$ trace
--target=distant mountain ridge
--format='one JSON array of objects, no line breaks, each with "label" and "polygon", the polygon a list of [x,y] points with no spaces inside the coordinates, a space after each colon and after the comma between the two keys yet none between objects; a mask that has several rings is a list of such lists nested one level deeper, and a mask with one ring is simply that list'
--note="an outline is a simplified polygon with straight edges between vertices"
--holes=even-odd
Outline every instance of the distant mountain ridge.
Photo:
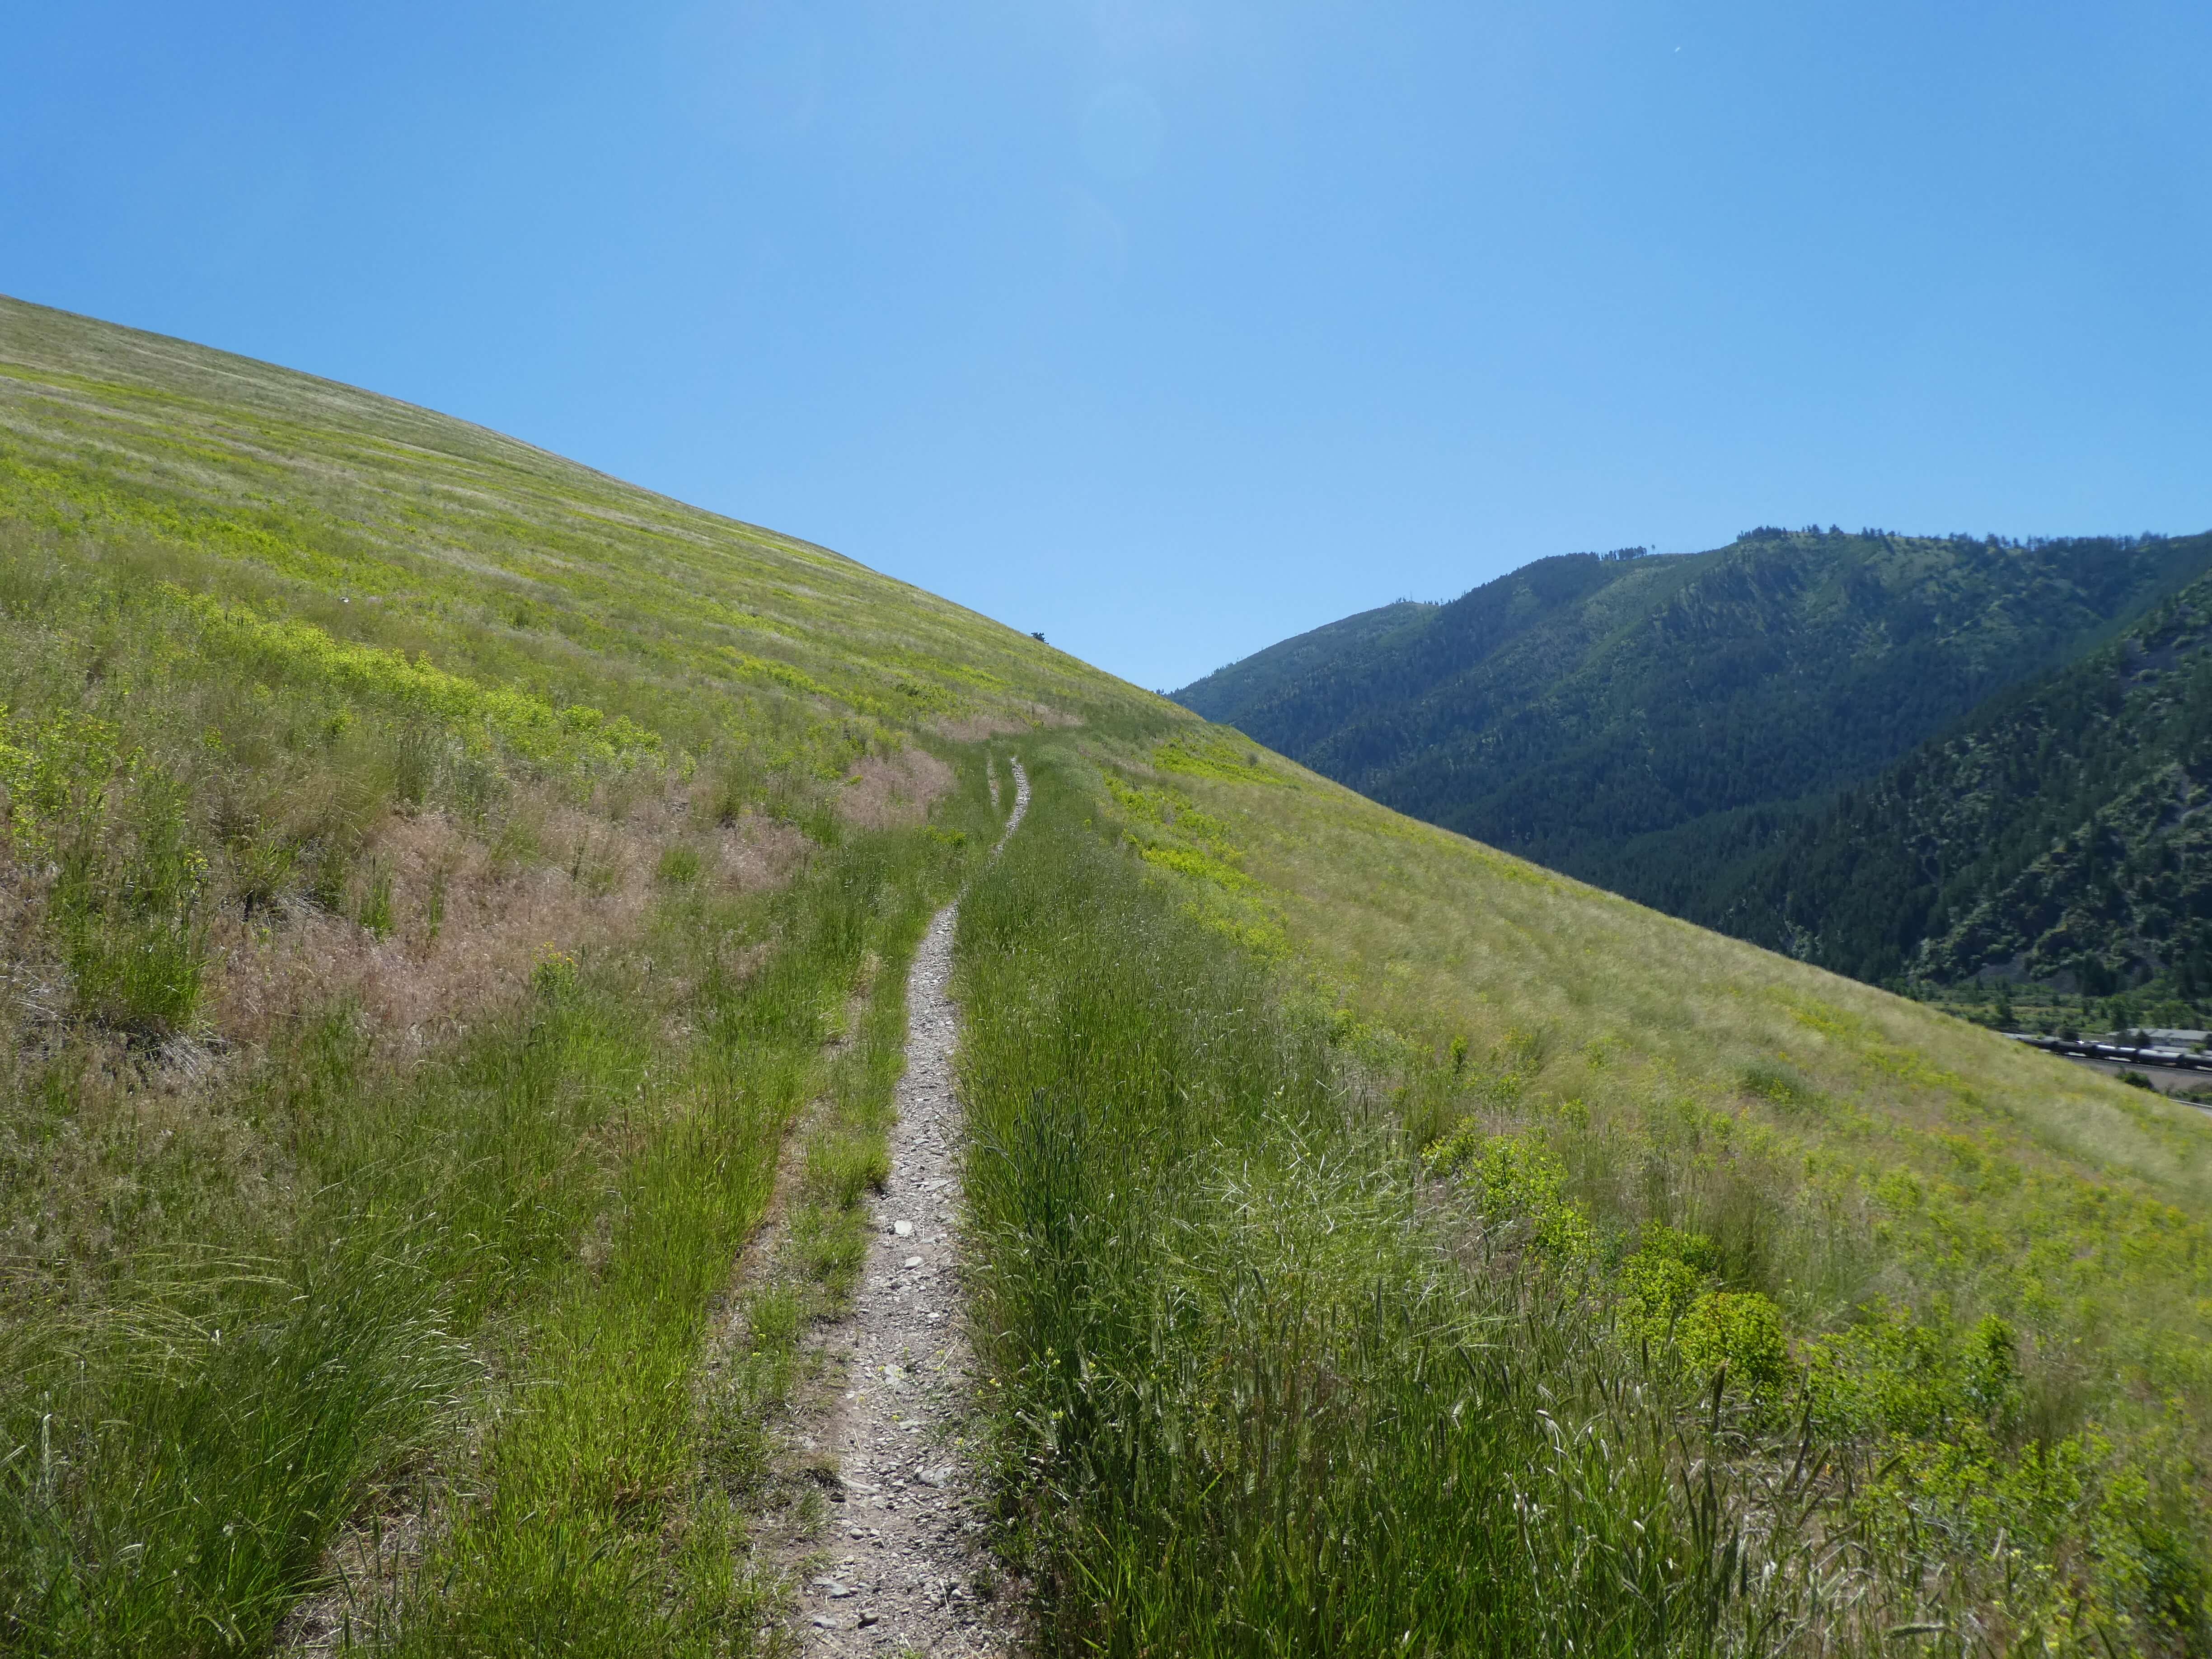
[{"label": "distant mountain ridge", "polygon": [[1691,917],[1869,981],[1913,974],[1946,983],[1973,977],[2031,980],[2100,995],[2159,974],[2190,1001],[2212,992],[2212,577],[2158,605],[2117,641],[1990,702],[1963,723],[1780,836],[1770,848],[1683,907]]},{"label": "distant mountain ridge", "polygon": [[[2031,542],[1759,529],[1708,553],[1653,556],[1576,555],[1540,560],[1437,607],[1384,607],[1281,643],[1178,691],[1176,699],[1390,805],[1655,905],[1777,943],[1800,940],[1810,922],[1771,892],[1778,848],[1837,801],[2008,690],[2085,659],[2212,568],[2212,536],[2099,538]],[[1881,953],[1853,956],[1861,973]]]},{"label": "distant mountain ridge", "polygon": [[1354,615],[1275,644],[1203,678],[1174,695],[1176,700],[1195,710],[1202,706],[1216,711],[1205,717],[1240,727],[1246,714],[1319,672],[1337,659],[1378,645],[1385,652],[1400,629],[1415,629],[1440,607],[1436,603],[1403,600]]}]

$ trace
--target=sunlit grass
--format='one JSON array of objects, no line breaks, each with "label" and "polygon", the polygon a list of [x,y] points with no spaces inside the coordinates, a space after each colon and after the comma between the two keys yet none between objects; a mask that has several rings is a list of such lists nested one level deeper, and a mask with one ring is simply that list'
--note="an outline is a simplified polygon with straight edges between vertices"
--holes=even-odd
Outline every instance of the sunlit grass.
[{"label": "sunlit grass", "polygon": [[1758,1408],[1638,1363],[1571,1267],[1526,1253],[1500,1214],[1492,1261],[1471,1264],[1407,1157],[1393,1103],[1340,1045],[1326,1012],[1285,996],[1280,979],[1085,827],[1079,769],[1038,753],[1030,825],[963,907],[959,991],[970,1018],[961,1071],[972,1139],[965,1170],[978,1262],[972,1308],[1009,1541],[1037,1578],[1045,1650],[1127,1654],[1644,1654],[1770,1650],[1826,1595],[1844,1599],[1826,1624],[1844,1646],[1872,1637],[1913,1594],[1879,1571],[1825,1572],[1808,1533],[1826,1499],[1795,1475],[1771,1492],[1745,1477],[1784,1443],[1762,1437]]},{"label": "sunlit grass", "polygon": [[[855,1184],[879,1165],[899,999],[866,965],[899,958],[975,844],[927,815],[948,756],[977,731],[1165,707],[1026,638],[815,547],[686,508],[460,422],[218,354],[0,301],[0,1646],[19,1652],[194,1653],[263,1648],[305,1592],[403,1645],[729,1651],[750,1646],[759,1599],[743,1569],[742,1473],[712,1447],[730,1414],[697,1395],[705,1322],[762,1211],[787,1127],[819,1089],[834,1096],[801,1229],[826,1296],[850,1282]],[[327,1576],[387,1522],[413,1539],[391,1572],[331,1600]],[[864,1043],[825,1048],[857,991]]]},{"label": "sunlit grass", "polygon": [[[423,1653],[748,1651],[775,1595],[746,1556],[805,1332],[855,1284],[899,1065],[904,969],[927,914],[975,869],[993,821],[975,737],[1021,733],[1040,792],[1031,826],[969,898],[960,944],[981,1352],[1006,1543],[1036,1574],[1044,1647],[1129,1653],[2207,1651],[2206,1401],[2212,1398],[2212,1139],[2194,1110],[2099,1079],[1942,1014],[1677,923],[1385,811],[1024,638],[803,543],[694,512],[470,427],[261,366],[0,301],[0,1644],[19,1652],[192,1653],[265,1648],[307,1595],[374,1639]],[[792,1127],[805,1115],[778,1259],[724,1306]],[[412,1541],[342,1596],[329,1575],[386,1521]]]},{"label": "sunlit grass", "polygon": [[[2074,1619],[2083,1639],[2189,1644],[2205,1630],[2207,1383],[2212,1383],[2212,1247],[2204,1223],[2212,1132],[2195,1110],[2096,1078],[1942,1013],[1689,927],[1389,812],[1291,768],[1257,789],[1120,747],[1093,751],[1125,772],[1096,799],[1194,916],[1216,915],[1222,884],[1158,853],[1164,838],[1240,872],[1288,939],[1288,980],[1396,1090],[1396,1112],[1411,1144],[1532,1145],[1561,1172],[1557,1188],[1513,1190],[1506,1208],[1583,1239],[1576,1249],[1608,1273],[1645,1239],[1680,1229],[1706,1253],[1669,1314],[1691,1370],[1761,1339],[1746,1303],[1692,1316],[1693,1295],[1759,1297],[1779,1310],[1799,1376],[1821,1378],[1829,1425],[1860,1437],[1886,1469],[1872,1510],[1952,1550],[2019,1550],[2049,1571],[2040,1617]],[[1976,1342],[1997,1341],[2017,1383],[1974,1383]],[[1990,1631],[2014,1630],[2034,1598],[2017,1592]]]}]

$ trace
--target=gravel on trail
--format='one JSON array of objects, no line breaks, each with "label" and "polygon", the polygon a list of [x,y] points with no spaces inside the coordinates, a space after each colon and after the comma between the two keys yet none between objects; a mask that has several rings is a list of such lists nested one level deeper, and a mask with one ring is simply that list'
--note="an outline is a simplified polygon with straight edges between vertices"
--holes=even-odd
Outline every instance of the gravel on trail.
[{"label": "gravel on trail", "polygon": [[[1016,1609],[993,1595],[996,1565],[982,1543],[984,1524],[959,1438],[971,1413],[971,1357],[963,1325],[960,1268],[962,1115],[952,1079],[957,1018],[947,991],[957,902],[934,917],[915,956],[908,982],[905,1072],[896,1091],[889,1182],[872,1207],[873,1238],[849,1318],[826,1331],[823,1356],[844,1385],[830,1394],[828,1416],[815,1427],[816,1443],[838,1470],[812,1569],[801,1586],[797,1620],[807,1653],[1003,1656],[1016,1650]],[[1016,801],[993,857],[1026,814],[1030,790],[1019,763],[1012,763]]]}]

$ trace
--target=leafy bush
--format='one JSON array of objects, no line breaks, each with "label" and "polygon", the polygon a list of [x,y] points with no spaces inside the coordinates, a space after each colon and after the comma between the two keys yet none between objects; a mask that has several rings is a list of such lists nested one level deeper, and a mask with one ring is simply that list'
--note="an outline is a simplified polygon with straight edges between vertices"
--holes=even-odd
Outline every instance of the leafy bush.
[{"label": "leafy bush", "polygon": [[1851,1431],[1928,1438],[1954,1437],[1966,1425],[1998,1434],[2016,1425],[2024,1404],[2016,1335],[2009,1323],[1994,1315],[1985,1316],[1969,1329],[1960,1330],[1938,1310],[1923,1313],[1883,1300],[1868,1304],[1856,1322],[1808,1345],[1814,1391],[1827,1421]]},{"label": "leafy bush", "polygon": [[1645,1229],[1643,1247],[1622,1263],[1620,1277],[1620,1311],[1623,1331],[1631,1340],[1662,1343],[1674,1340],[1678,1324],[1717,1268],[1718,1255],[1710,1238],[1654,1224]]},{"label": "leafy bush", "polygon": [[1535,1247],[1564,1263],[1586,1261],[1597,1254],[1598,1236],[1587,1216],[1563,1195],[1565,1172],[1555,1153],[1528,1134],[1487,1135],[1474,1119],[1467,1119],[1424,1155],[1427,1164],[1437,1174],[1458,1177],[1477,1189],[1482,1217],[1489,1228],[1504,1230],[1522,1223]]},{"label": "leafy bush", "polygon": [[1796,1375],[1778,1309],[1771,1299],[1757,1292],[1715,1291],[1698,1295],[1681,1317],[1675,1338],[1685,1361],[1698,1373],[1711,1378],[1723,1372],[1753,1395],[1773,1395],[1787,1390]]}]

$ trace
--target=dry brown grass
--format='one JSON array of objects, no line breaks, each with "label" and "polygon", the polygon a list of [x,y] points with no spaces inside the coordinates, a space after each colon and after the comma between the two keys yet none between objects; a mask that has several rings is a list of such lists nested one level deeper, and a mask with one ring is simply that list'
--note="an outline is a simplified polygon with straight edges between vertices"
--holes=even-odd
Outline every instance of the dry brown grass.
[{"label": "dry brown grass", "polygon": [[933,723],[933,728],[937,735],[949,741],[961,744],[981,742],[998,736],[1023,733],[1032,729],[1032,722],[996,714],[971,714],[959,717],[941,717]]},{"label": "dry brown grass", "polygon": [[[518,802],[500,832],[479,839],[441,813],[392,814],[369,836],[354,889],[380,874],[391,881],[392,927],[382,939],[353,920],[294,899],[271,920],[245,926],[234,912],[217,925],[208,1006],[213,1031],[228,1043],[261,1048],[313,1012],[343,1000],[356,1008],[374,1040],[404,1060],[459,1035],[481,1013],[516,995],[544,953],[632,940],[645,925],[661,853],[691,833],[687,796],[665,788],[583,811],[549,797]],[[725,891],[752,891],[782,884],[795,872],[810,843],[791,825],[750,813],[701,837],[701,878]]]},{"label": "dry brown grass", "polygon": [[953,788],[957,776],[950,765],[923,750],[904,746],[889,756],[868,755],[857,763],[836,801],[840,819],[857,828],[877,829],[908,827],[922,822],[932,805]]},{"label": "dry brown grass", "polygon": [[[0,1049],[14,1075],[9,1096],[27,1103],[42,1093],[70,1103],[65,1113],[0,1115],[0,1308],[93,1296],[107,1264],[152,1237],[169,1237],[187,1208],[215,1234],[249,1236],[252,1216],[281,1213],[289,1172],[279,1130],[238,1112],[235,1085],[334,1010],[347,1009],[374,1066],[407,1069],[520,997],[542,956],[634,942],[649,922],[663,852],[682,843],[698,852],[696,882],[727,893],[780,886],[799,869],[811,843],[793,825],[748,811],[732,824],[699,827],[686,792],[661,783],[580,806],[553,792],[516,794],[496,821],[475,832],[441,811],[388,812],[364,836],[342,914],[293,895],[245,920],[234,902],[212,915],[200,1028],[153,1048],[74,1018],[67,975],[43,928],[47,882],[21,864],[0,864]],[[371,883],[389,882],[390,927],[380,935],[356,920]],[[903,769],[886,777],[882,800],[918,786]]]},{"label": "dry brown grass", "polygon": [[749,811],[734,825],[718,827],[712,839],[713,855],[708,865],[714,878],[732,891],[754,891],[782,885],[793,878],[811,844],[804,834],[791,823]]},{"label": "dry brown grass", "polygon": [[[209,1006],[215,1030],[234,1043],[263,1047],[313,1011],[343,1001],[355,1006],[379,1040],[410,1057],[461,1034],[478,1011],[495,1006],[518,992],[540,951],[572,951],[584,940],[623,938],[634,933],[645,908],[647,884],[630,873],[611,889],[596,892],[561,869],[544,866],[503,875],[482,846],[438,833],[444,826],[420,820],[400,834],[376,838],[393,868],[396,929],[382,939],[356,922],[295,901],[283,907],[275,925],[246,928],[231,918],[218,929]],[[446,882],[446,915],[434,938],[425,915],[432,882]]]}]

